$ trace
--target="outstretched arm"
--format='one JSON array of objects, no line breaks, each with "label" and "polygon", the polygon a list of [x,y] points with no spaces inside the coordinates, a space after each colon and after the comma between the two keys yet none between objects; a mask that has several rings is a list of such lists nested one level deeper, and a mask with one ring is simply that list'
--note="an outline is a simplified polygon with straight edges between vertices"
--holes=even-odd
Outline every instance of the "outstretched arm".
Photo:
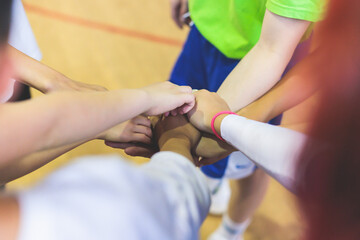
[{"label": "outstretched arm", "polygon": [[226,79],[217,92],[229,105],[232,111],[237,111],[246,106],[260,97],[269,90],[279,81],[282,74],[300,40],[309,26],[310,22],[302,20],[287,18],[278,15],[266,10],[261,35],[259,41],[243,59],[239,63]]},{"label": "outstretched arm", "polygon": [[[217,117],[214,122],[215,131],[219,134],[230,144],[239,150],[244,154],[258,166],[262,168],[274,178],[287,188],[291,189],[294,185],[294,167],[303,146],[307,139],[306,135],[284,128],[278,127],[252,120],[239,116],[224,114]],[[217,94],[202,90],[196,92],[197,104],[195,108],[189,113],[190,121],[198,128],[211,133],[211,120],[216,113],[223,111],[228,111],[229,109],[224,100],[220,98]]]},{"label": "outstretched arm", "polygon": [[14,76],[16,80],[32,87],[44,93],[47,93],[55,91],[73,90],[76,91],[102,91],[107,90],[103,87],[84,83],[72,80],[68,78],[62,74],[56,71],[10,46],[9,47],[9,52],[14,63],[15,76]]},{"label": "outstretched arm", "polygon": [[[280,82],[268,92],[257,100],[238,111],[238,115],[246,117],[246,118],[262,122],[267,122],[299,104],[315,94],[320,88],[320,83],[309,67],[305,66],[312,66],[316,67],[319,61],[320,61],[318,51],[314,49],[315,50],[311,53],[282,78]],[[228,147],[226,143],[222,142],[214,136],[208,135],[202,137],[195,151],[201,156],[214,159],[214,161],[230,154],[232,150]],[[211,151],[208,150],[211,145]]]},{"label": "outstretched arm", "polygon": [[[11,162],[0,169],[0,185],[5,184],[38,169],[48,163],[67,152],[87,141],[85,141],[64,146],[37,152]],[[140,115],[132,119],[118,125],[97,136],[97,138],[124,144],[130,142],[142,142],[150,144],[152,133],[150,120],[144,116]]]},{"label": "outstretched arm", "polygon": [[194,97],[191,92],[191,88],[185,87],[179,87],[167,82],[139,89],[127,90],[121,90],[106,92],[61,92],[39,97],[33,100],[19,103],[11,103],[0,105],[0,128],[5,130],[0,132],[0,151],[2,158],[2,165],[8,161],[20,158],[28,154],[75,143],[94,137],[104,131],[124,121],[143,113],[149,115],[154,115],[178,108],[183,112],[189,111],[192,107],[194,103]]},{"label": "outstretched arm", "polygon": [[319,61],[318,51],[315,50],[299,63],[289,72],[286,74],[276,86],[260,98],[237,112],[240,115],[255,120],[266,122],[294,107],[313,95],[321,87],[319,82],[316,77],[308,66],[316,66]]},{"label": "outstretched arm", "polygon": [[69,145],[52,149],[42,151],[34,153],[17,160],[13,161],[5,166],[0,168],[0,185],[3,185],[9,182],[26,175],[34,171],[55,159],[65,153],[73,149],[82,144],[83,143],[75,143]]},{"label": "outstretched arm", "polygon": [[[183,115],[176,118],[168,118],[157,128],[157,132],[160,136],[159,144],[162,152],[153,156],[151,162],[138,168],[130,165],[115,156],[101,157],[87,157],[58,171],[52,175],[39,186],[18,194],[17,198],[8,198],[0,197],[0,234],[5,239],[38,239],[51,239],[55,237],[67,238],[70,232],[83,239],[104,237],[104,231],[110,236],[134,236],[138,238],[146,237],[153,239],[169,238],[184,239],[193,239],[197,238],[199,228],[208,212],[210,201],[210,194],[201,172],[193,166],[190,148],[196,142],[200,135]],[[141,213],[148,221],[143,228],[131,228],[139,219],[130,217]],[[47,219],[45,232],[38,231],[40,224],[43,218]],[[76,192],[77,201],[66,201],[74,192]],[[92,204],[82,204],[87,198]],[[72,224],[68,224],[70,219],[78,219]],[[130,207],[121,203],[131,202]],[[115,212],[122,212],[125,214],[111,214]],[[132,187],[127,187],[129,180]],[[60,232],[58,228],[67,230]],[[100,224],[105,221],[110,224]],[[92,186],[87,188],[82,186]]]}]

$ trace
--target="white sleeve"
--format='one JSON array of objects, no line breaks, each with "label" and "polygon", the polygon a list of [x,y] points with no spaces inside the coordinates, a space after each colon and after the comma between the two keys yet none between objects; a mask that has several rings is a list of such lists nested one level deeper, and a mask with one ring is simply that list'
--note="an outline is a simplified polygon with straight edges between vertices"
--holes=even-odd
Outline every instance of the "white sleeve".
[{"label": "white sleeve", "polygon": [[235,115],[229,115],[224,118],[221,124],[221,135],[224,139],[251,159],[257,165],[278,181],[284,186],[292,191],[296,183],[295,180],[295,170],[298,158],[302,151],[304,145],[307,140],[307,136],[301,133],[288,129],[263,123],[256,121],[247,119],[243,117]]},{"label": "white sleeve", "polygon": [[85,239],[89,240],[108,239],[197,239],[197,231],[209,206],[209,195],[204,182],[200,175],[187,159],[177,154],[164,152],[155,155],[150,163],[140,167],[128,163],[116,156],[107,156],[85,157],[51,175],[36,187],[18,194],[21,218],[20,223],[19,240],[42,240]]},{"label": "white sleeve", "polygon": [[29,22],[27,17],[23,6],[21,0],[13,0],[11,24],[10,28],[9,43],[11,45],[15,48],[29,56],[37,60],[41,60],[42,56],[39,48],[33,33]]},{"label": "white sleeve", "polygon": [[198,231],[201,225],[208,213],[210,205],[210,193],[203,173],[191,163],[188,159],[181,155],[171,152],[161,152],[154,155],[150,163],[143,166],[143,171],[147,172],[147,175],[163,183],[167,193],[169,200],[172,204],[177,217],[173,218],[173,221],[178,222],[176,232],[174,236],[184,236],[177,239],[198,239]]}]

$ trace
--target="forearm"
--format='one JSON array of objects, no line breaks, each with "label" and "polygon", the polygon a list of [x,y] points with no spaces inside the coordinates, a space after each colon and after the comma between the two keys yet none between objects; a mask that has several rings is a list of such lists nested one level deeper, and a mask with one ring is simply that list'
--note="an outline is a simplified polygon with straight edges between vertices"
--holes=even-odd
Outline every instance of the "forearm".
[{"label": "forearm", "polygon": [[20,226],[20,210],[19,205],[15,197],[9,196],[0,196],[0,233],[1,239],[6,240],[13,240],[17,239],[19,226]]},{"label": "forearm", "polygon": [[233,111],[237,111],[246,106],[260,97],[268,91],[278,82],[293,54],[300,40],[311,22],[291,18],[283,17],[266,10],[264,18],[260,37],[258,42],[244,58],[240,62],[219,88],[218,92],[225,100]]},{"label": "forearm", "polygon": [[242,152],[253,161],[257,165],[266,171],[269,175],[273,177],[283,185],[289,189],[293,189],[295,183],[295,170],[297,161],[302,151],[304,145],[308,139],[305,135],[288,129],[254,121],[241,117],[232,115],[224,117],[221,121],[221,126],[217,123],[217,130],[221,131],[221,135],[224,139]]},{"label": "forearm", "polygon": [[83,143],[77,143],[65,146],[34,153],[15,161],[4,167],[0,169],[0,185],[2,185],[21,177],[26,175],[34,171],[50,162],[58,157],[71,150],[82,144]]},{"label": "forearm", "polygon": [[[0,108],[1,117],[0,122],[1,129],[5,129],[0,132],[0,150],[3,160],[18,159],[31,153],[74,143],[89,139],[114,126],[119,123],[134,117],[146,111],[149,104],[146,92],[139,90],[119,90],[110,92],[90,92],[86,93],[72,92],[61,92],[39,97],[31,101],[16,103],[3,104]],[[9,141],[13,144],[9,146]]]},{"label": "forearm", "polygon": [[161,145],[160,151],[168,151],[177,153],[183,156],[188,159],[192,162],[193,156],[192,158],[190,142],[188,139],[184,138],[172,138],[167,140],[166,141],[166,142]]},{"label": "forearm", "polygon": [[316,52],[311,54],[295,66],[289,73],[285,75],[277,85],[270,91],[257,100],[240,110],[238,114],[247,118],[259,121],[266,122],[299,104],[314,94],[319,88],[319,83],[316,79],[313,74],[309,72],[307,66],[316,64]]},{"label": "forearm", "polygon": [[280,78],[287,64],[291,57],[291,54],[279,55],[275,52],[263,47],[258,43],[239,63],[226,79],[217,92],[228,104],[232,111],[237,111],[246,106],[260,97],[274,86]]},{"label": "forearm", "polygon": [[56,84],[59,84],[64,81],[70,80],[62,74],[56,71],[36,60],[28,56],[23,53],[12,47],[9,47],[11,56],[14,62],[14,66],[15,78],[16,80],[32,87],[44,93],[46,93],[54,89]]}]

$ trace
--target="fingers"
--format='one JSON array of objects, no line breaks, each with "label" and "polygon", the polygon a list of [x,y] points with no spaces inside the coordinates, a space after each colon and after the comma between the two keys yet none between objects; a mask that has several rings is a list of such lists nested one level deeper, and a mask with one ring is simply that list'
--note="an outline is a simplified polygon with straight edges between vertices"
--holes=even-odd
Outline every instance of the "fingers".
[{"label": "fingers", "polygon": [[181,18],[181,21],[182,25],[186,23],[185,22],[188,17],[189,16],[185,16],[185,15],[188,11],[188,6],[187,1],[181,0],[181,5],[179,10],[179,14]]},{"label": "fingers", "polygon": [[178,89],[180,92],[185,93],[192,93],[193,91],[191,87],[189,86],[179,86]]},{"label": "fingers", "polygon": [[123,149],[130,147],[134,145],[133,143],[123,143],[119,142],[105,141],[105,145],[110,146],[108,147]]},{"label": "fingers", "polygon": [[147,118],[147,117],[140,115],[132,119],[132,122],[137,125],[141,125],[147,127],[151,127],[151,123],[150,119]]},{"label": "fingers", "polygon": [[127,154],[131,156],[138,156],[150,158],[153,154],[157,152],[157,149],[153,147],[143,145],[139,144],[131,143],[119,143],[115,142],[105,141],[105,144],[110,147],[121,149],[124,149],[126,154]]},{"label": "fingers", "polygon": [[152,143],[152,141],[151,137],[148,136],[142,133],[133,133],[132,139],[131,142],[135,142],[139,143],[150,144]]},{"label": "fingers", "polygon": [[191,102],[183,105],[180,109],[179,112],[181,114],[186,114],[190,112],[195,106],[196,103],[195,100]]},{"label": "fingers", "polygon": [[185,114],[189,112],[194,107],[196,103],[196,99],[194,94],[190,93],[188,94],[184,94],[183,97],[184,103],[179,109],[179,113],[181,114]]},{"label": "fingers", "polygon": [[136,125],[135,127],[134,125],[133,131],[134,133],[143,134],[149,138],[150,138],[151,141],[152,135],[152,131],[150,127],[140,125]]},{"label": "fingers", "polygon": [[[194,107],[195,103],[195,96],[191,87],[189,86],[178,86],[176,90],[184,94],[181,95],[182,99],[184,103],[183,105],[169,112],[173,116],[175,116],[179,114],[184,114],[188,112]],[[165,114],[166,117],[169,114]]]},{"label": "fingers", "polygon": [[182,28],[182,23],[180,17],[181,17],[180,14],[180,8],[181,4],[179,0],[172,0],[171,3],[171,16],[174,21],[179,28]]},{"label": "fingers", "polygon": [[182,28],[187,19],[189,19],[189,17],[184,18],[183,16],[188,12],[188,1],[186,0],[171,0],[171,15],[176,24],[179,28]]},{"label": "fingers", "polygon": [[194,108],[195,104],[195,98],[192,94],[188,96],[186,95],[183,96],[187,102],[181,106],[175,109],[168,112],[164,113],[164,116],[167,117],[171,115],[172,116],[176,116],[180,114],[181,115],[187,114],[189,112]]},{"label": "fingers", "polygon": [[124,144],[142,143],[143,144],[152,144],[152,133],[150,129],[146,127],[138,125],[140,126],[135,126],[132,133],[128,137],[120,139],[121,138],[106,138],[109,140],[105,141],[106,146],[107,145],[114,148],[120,148],[124,149],[128,146]]},{"label": "fingers", "polygon": [[156,152],[154,149],[147,147],[139,146],[133,145],[135,146],[131,146],[125,149],[125,153],[131,156],[139,156],[149,158]]},{"label": "fingers", "polygon": [[175,109],[170,112],[172,116],[177,116],[178,112],[178,109]]}]

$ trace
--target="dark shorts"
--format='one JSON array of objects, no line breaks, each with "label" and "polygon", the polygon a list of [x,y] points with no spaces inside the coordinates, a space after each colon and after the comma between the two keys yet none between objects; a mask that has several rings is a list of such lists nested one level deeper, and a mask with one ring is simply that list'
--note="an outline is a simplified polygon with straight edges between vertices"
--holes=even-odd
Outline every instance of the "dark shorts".
[{"label": "dark shorts", "polygon": [[[216,92],[228,75],[235,67],[239,63],[240,59],[231,59],[226,57],[209,42],[204,38],[195,26],[193,26],[190,31],[187,39],[170,76],[169,80],[173,83],[180,85],[186,85],[190,86],[194,89],[206,89],[212,92]],[[228,158],[225,158],[212,165],[201,167],[202,171],[208,176],[214,178],[222,178],[228,163]],[[280,116],[269,122],[272,124],[280,124],[281,116]]]}]

